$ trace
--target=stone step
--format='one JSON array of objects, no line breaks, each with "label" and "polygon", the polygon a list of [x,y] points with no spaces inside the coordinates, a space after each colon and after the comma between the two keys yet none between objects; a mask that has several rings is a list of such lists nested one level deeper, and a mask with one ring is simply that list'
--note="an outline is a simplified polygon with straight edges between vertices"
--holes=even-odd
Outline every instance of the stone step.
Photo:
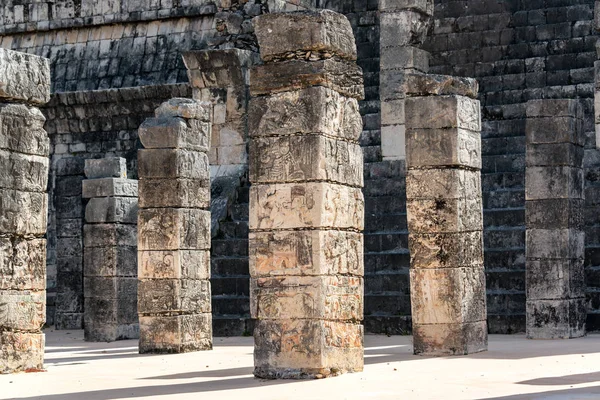
[{"label": "stone step", "polygon": [[217,257],[213,256],[211,259],[211,273],[212,277],[237,276],[249,276],[248,257]]},{"label": "stone step", "polygon": [[377,252],[375,253],[390,251],[399,251],[408,249],[408,232],[394,233],[368,233],[364,235],[365,252]]},{"label": "stone step", "polygon": [[220,222],[219,227],[220,233],[219,237],[227,239],[233,238],[246,239],[248,238],[248,221],[223,221],[225,222]]},{"label": "stone step", "polygon": [[225,317],[213,315],[213,337],[249,336],[253,336],[254,320],[248,317],[237,316]]},{"label": "stone step", "polygon": [[250,311],[250,301],[248,296],[240,296],[218,295],[216,296],[212,296],[212,311],[213,315],[222,316],[240,316],[249,317]]},{"label": "stone step", "polygon": [[396,292],[394,295],[392,291],[381,295],[365,294],[364,312],[365,316],[370,315],[387,315],[406,316],[411,314],[410,295],[408,295],[403,292]]},{"label": "stone step", "polygon": [[365,332],[376,334],[399,335],[406,335],[411,334],[412,329],[411,316],[378,315],[367,315],[364,319]]},{"label": "stone step", "polygon": [[231,276],[227,277],[212,277],[210,281],[211,281],[211,292],[213,296],[225,295],[232,296],[249,296],[249,276]]},{"label": "stone step", "polygon": [[218,239],[212,240],[211,247],[211,253],[212,257],[218,257],[222,256],[231,257],[248,257],[248,241],[247,237],[242,239]]},{"label": "stone step", "polygon": [[408,271],[410,261],[410,257],[407,249],[399,251],[380,253],[375,252],[373,253],[365,253],[364,257],[365,269],[365,273],[396,273],[399,271]]}]

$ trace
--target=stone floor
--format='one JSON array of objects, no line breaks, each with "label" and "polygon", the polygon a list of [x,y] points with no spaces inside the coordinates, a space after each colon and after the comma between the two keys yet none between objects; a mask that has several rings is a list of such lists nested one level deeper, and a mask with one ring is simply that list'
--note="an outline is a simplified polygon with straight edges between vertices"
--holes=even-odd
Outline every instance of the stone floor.
[{"label": "stone floor", "polygon": [[580,339],[565,341],[528,341],[522,335],[490,337],[490,351],[470,356],[446,358],[428,358],[411,355],[411,337],[366,336],[365,372],[316,381],[267,381],[254,379],[252,375],[252,338],[216,338],[214,351],[165,356],[137,355],[137,342],[133,340],[109,343],[87,343],[83,341],[83,331],[47,331],[47,372],[10,375],[0,375],[0,399],[80,400],[139,399],[198,399],[202,398],[235,399],[419,399],[600,399],[600,335],[593,335]]}]

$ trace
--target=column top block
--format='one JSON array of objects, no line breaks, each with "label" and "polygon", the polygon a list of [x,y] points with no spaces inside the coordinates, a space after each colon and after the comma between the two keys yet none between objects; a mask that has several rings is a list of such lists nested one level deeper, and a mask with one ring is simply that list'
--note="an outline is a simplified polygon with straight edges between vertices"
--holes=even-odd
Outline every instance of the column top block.
[{"label": "column top block", "polygon": [[198,119],[204,121],[210,121],[211,104],[209,103],[187,98],[173,98],[161,104],[155,111],[156,118],[165,118],[178,117],[188,119]]},{"label": "column top block", "polygon": [[0,48],[0,101],[18,102],[22,102],[34,105],[42,105],[47,103],[50,99],[50,67],[48,59],[25,53]]},{"label": "column top block", "polygon": [[583,118],[582,108],[578,99],[539,99],[537,100],[531,100],[527,102],[526,109],[526,113],[527,117],[571,117],[581,119]]},{"label": "column top block", "polygon": [[298,11],[294,12],[265,14],[255,17],[253,21],[262,59],[266,62],[294,59],[303,59],[310,61],[336,56],[343,59],[357,60],[357,51],[353,32],[349,21],[344,15],[328,10],[320,10],[318,11]]},{"label": "column top block", "polygon": [[379,0],[379,10],[383,12],[415,11],[420,12],[427,15],[433,15],[434,11],[434,0]]},{"label": "column top block", "polygon": [[406,95],[410,97],[423,96],[450,95],[460,95],[476,99],[478,94],[478,83],[476,79],[459,77],[444,75],[411,73],[406,75],[403,83]]},{"label": "column top block", "polygon": [[103,178],[109,178],[113,177],[118,178],[127,178],[126,162],[125,158],[117,157],[106,157],[108,158],[96,159],[86,159],[84,169],[85,175],[88,179]]}]

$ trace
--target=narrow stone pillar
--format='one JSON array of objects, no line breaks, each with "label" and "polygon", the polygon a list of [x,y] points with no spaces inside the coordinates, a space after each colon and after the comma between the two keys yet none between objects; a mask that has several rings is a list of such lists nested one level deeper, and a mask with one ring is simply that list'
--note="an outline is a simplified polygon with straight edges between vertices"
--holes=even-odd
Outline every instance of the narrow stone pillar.
[{"label": "narrow stone pillar", "polygon": [[0,374],[22,371],[34,371],[43,369],[44,335],[41,330],[45,320],[46,290],[46,241],[44,237],[47,227],[47,193],[49,161],[49,139],[44,127],[45,118],[37,107],[48,102],[50,95],[50,72],[48,59],[0,48]]},{"label": "narrow stone pillar", "polygon": [[139,136],[144,149],[138,151],[139,193],[138,236],[138,305],[140,329],[139,353],[181,353],[212,348],[212,328],[210,278],[210,186],[209,165],[207,153],[210,147],[211,124],[210,120],[211,104],[189,99],[172,99],[160,105],[155,114],[156,118],[147,119],[140,127]]},{"label": "narrow stone pillar", "polygon": [[[595,76],[594,104],[595,128],[595,136],[596,148],[600,150],[600,60],[594,62]],[[596,32],[600,32],[600,0],[595,0],[594,19],[594,25]],[[596,48],[597,58],[600,58],[600,40],[596,40]]]},{"label": "narrow stone pillar", "polygon": [[434,4],[433,0],[379,0],[380,20],[380,90],[381,112],[381,147],[383,160],[402,160],[406,159],[405,140],[405,96],[402,83],[407,73],[427,73],[429,69],[429,53],[418,48],[425,40],[433,12]]},{"label": "narrow stone pillar", "polygon": [[111,158],[85,160],[85,174],[88,179],[82,181],[82,197],[89,200],[85,212],[84,239],[84,296],[85,300],[84,319],[84,333],[86,341],[97,341],[108,342],[124,339],[134,339],[139,337],[137,306],[137,225],[138,180],[127,179],[126,162],[124,158],[115,157]]},{"label": "narrow stone pillar", "polygon": [[560,339],[585,336],[585,322],[586,318],[584,262],[585,234],[583,229],[584,185],[583,159],[584,153],[583,113],[578,100],[566,99],[531,100],[527,104],[526,140],[527,149],[525,186],[526,206],[526,258],[527,288],[526,325],[527,337],[531,339]]},{"label": "narrow stone pillar", "polygon": [[481,175],[481,129],[480,104],[476,98],[478,86],[475,80],[435,75],[412,75],[407,77],[405,89],[408,97],[406,101],[407,149],[407,175],[406,182],[410,261],[411,306],[415,354],[434,355],[455,355],[468,354],[487,350],[486,298],[483,259],[483,227]]},{"label": "narrow stone pillar", "polygon": [[254,375],[263,378],[318,378],[363,370],[363,274],[363,224],[364,216],[362,151],[358,143],[362,125],[357,100],[363,96],[362,72],[356,64],[356,49],[350,24],[344,16],[330,11],[262,15],[255,20],[255,28],[265,64],[254,68],[251,75],[251,102],[249,112],[251,190],[250,194],[249,237],[251,316],[257,320],[255,330]]}]

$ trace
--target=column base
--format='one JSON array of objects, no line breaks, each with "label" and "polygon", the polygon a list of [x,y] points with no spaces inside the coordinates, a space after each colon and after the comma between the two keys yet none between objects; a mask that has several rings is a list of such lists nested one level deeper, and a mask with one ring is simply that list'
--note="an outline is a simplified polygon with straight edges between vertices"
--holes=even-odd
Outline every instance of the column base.
[{"label": "column base", "polygon": [[19,372],[34,372],[43,371],[44,350],[45,346],[45,335],[42,333],[0,332],[0,374],[5,374]]},{"label": "column base", "polygon": [[579,299],[549,300],[533,300],[527,301],[526,312],[527,312],[526,331],[526,335],[528,339],[569,339],[582,337],[586,335],[586,330],[585,323],[587,314],[584,297]]},{"label": "column base", "polygon": [[140,331],[139,354],[163,354],[182,353],[212,349],[212,315],[209,313],[201,314],[173,316],[140,316]]},{"label": "column base", "polygon": [[413,342],[415,355],[437,356],[460,355],[464,355],[487,351],[488,343],[487,324],[485,320],[471,323],[441,324],[413,324]]}]

